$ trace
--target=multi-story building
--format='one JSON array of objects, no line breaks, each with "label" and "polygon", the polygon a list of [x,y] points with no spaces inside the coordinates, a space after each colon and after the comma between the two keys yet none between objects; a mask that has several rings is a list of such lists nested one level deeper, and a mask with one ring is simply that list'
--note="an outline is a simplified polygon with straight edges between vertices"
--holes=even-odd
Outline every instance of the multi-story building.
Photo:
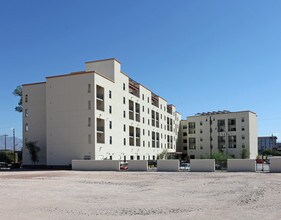
[{"label": "multi-story building", "polygon": [[273,136],[268,136],[258,137],[258,149],[261,153],[263,150],[267,150],[276,148],[277,142],[277,137],[272,135]]},{"label": "multi-story building", "polygon": [[250,158],[254,158],[258,155],[257,140],[257,117],[256,113],[249,111],[234,112],[224,111],[199,113],[194,116],[187,117],[187,120],[181,120],[179,140],[179,151],[183,151],[183,157],[196,158],[196,159],[205,158],[216,152],[223,152],[236,158],[241,158],[242,150],[246,148]]},{"label": "multi-story building", "polygon": [[[101,160],[105,159],[122,160],[143,160],[156,159],[157,155],[165,149],[169,152],[175,152],[181,115],[177,112],[175,106],[168,104],[166,100],[155,94],[144,86],[134,81],[122,71],[120,62],[114,59],[86,62],[86,70],[63,75],[47,77],[45,82],[23,85],[23,135],[24,141],[36,141],[40,148],[38,165],[63,166],[71,164],[71,159],[86,159]],[[23,160],[24,165],[32,164],[28,153],[24,147]]]}]

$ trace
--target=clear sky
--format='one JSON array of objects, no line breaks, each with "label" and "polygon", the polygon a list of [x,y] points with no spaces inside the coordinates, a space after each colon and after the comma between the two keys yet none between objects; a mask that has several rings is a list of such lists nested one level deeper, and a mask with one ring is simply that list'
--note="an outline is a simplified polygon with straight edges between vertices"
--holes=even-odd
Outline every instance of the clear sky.
[{"label": "clear sky", "polygon": [[277,0],[264,1],[254,0],[237,0],[233,1],[217,0],[182,0],[172,1],[156,0],[128,1],[102,0],[98,1],[90,0],[50,0],[46,1],[30,0],[0,0],[0,98],[1,102],[0,127],[0,135],[5,133],[12,134],[10,128],[16,127],[17,137],[21,137],[21,115],[13,110],[18,100],[11,94],[16,85],[42,81],[48,76],[83,70],[85,61],[114,57],[122,62],[122,69],[133,78],[174,104],[184,117],[205,111],[226,110],[234,111],[251,110],[258,113],[259,135],[277,135],[281,140],[281,105],[280,101],[281,65],[281,1]]}]

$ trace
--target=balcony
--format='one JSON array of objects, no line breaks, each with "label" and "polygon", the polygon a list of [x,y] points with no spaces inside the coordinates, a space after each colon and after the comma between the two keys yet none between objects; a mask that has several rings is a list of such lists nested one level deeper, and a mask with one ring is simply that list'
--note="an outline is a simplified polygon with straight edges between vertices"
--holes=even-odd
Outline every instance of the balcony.
[{"label": "balcony", "polygon": [[155,95],[157,94],[151,93],[151,101],[152,105],[153,105],[159,108],[159,96]]},{"label": "balcony", "polygon": [[167,105],[167,112],[170,114],[172,114],[172,105]]},{"label": "balcony", "polygon": [[129,79],[129,93],[134,95],[138,97],[140,97],[139,88],[139,83],[138,83],[131,79]]}]

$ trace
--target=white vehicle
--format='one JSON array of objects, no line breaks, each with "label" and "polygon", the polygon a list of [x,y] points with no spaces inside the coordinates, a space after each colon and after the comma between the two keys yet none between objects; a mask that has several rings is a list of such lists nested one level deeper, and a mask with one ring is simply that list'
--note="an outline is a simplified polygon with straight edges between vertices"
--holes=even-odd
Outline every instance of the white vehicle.
[{"label": "white vehicle", "polygon": [[188,170],[189,172],[190,168],[190,164],[188,163],[181,163],[180,166],[180,170]]}]

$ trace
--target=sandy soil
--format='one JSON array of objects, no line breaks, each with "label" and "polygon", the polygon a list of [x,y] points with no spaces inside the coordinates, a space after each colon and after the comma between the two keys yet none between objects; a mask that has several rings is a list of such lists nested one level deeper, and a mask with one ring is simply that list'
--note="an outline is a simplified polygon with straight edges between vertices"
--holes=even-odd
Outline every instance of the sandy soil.
[{"label": "sandy soil", "polygon": [[22,219],[124,219],[252,219],[281,219],[281,174],[259,173],[227,173],[223,172],[209,173],[198,173],[176,172],[172,173],[156,172],[89,172],[67,171],[27,171],[23,172],[0,172],[0,219]]}]

